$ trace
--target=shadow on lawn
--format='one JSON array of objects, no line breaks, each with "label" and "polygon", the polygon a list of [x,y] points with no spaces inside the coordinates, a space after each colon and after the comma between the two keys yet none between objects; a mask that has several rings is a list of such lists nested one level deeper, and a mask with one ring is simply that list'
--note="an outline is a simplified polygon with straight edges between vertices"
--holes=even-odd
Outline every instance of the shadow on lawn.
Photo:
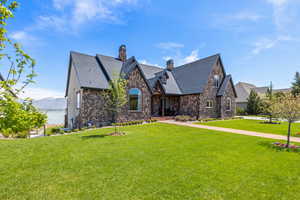
[{"label": "shadow on lawn", "polygon": [[87,136],[81,136],[81,138],[85,140],[88,139],[98,139],[103,138],[109,135],[89,135]]}]

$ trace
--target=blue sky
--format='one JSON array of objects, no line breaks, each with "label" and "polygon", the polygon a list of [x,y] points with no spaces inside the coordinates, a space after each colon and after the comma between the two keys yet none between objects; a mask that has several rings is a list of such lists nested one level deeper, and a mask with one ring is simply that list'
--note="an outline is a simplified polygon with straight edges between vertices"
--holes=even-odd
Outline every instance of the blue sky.
[{"label": "blue sky", "polygon": [[176,1],[172,0],[109,0],[20,0],[21,6],[8,27],[10,36],[21,43],[26,51],[37,61],[37,71],[39,75],[36,80],[37,84],[29,86],[26,91],[26,95],[36,98],[63,96],[66,85],[67,71],[69,54],[71,50],[93,55],[97,53],[117,56],[119,44],[126,44],[128,56],[134,56],[141,62],[165,66],[165,60],[172,57],[175,61],[175,66],[214,54],[221,53],[227,73],[232,74],[235,84],[239,81],[249,82],[261,86],[267,85],[272,80],[276,88],[289,87],[296,71],[300,71],[299,55],[300,43],[300,26],[298,20],[300,16],[300,0],[247,0],[243,1],[229,0],[224,1],[194,0]]}]

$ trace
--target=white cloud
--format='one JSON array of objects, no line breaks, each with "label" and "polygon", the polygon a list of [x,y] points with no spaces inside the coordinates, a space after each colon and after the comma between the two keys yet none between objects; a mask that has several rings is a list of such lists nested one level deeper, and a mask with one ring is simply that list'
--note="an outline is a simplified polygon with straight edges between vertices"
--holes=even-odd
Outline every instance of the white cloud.
[{"label": "white cloud", "polygon": [[173,59],[175,63],[176,66],[178,66],[189,63],[193,62],[199,59],[199,49],[195,49],[197,50],[193,50],[189,55],[185,56],[184,56],[179,52],[177,55],[173,56],[165,56],[164,55],[163,60],[167,61],[171,59]]},{"label": "white cloud", "polygon": [[13,39],[21,42],[26,41],[31,41],[36,40],[36,38],[28,33],[24,31],[17,31],[15,32],[14,32],[9,36]]},{"label": "white cloud", "polygon": [[160,66],[157,64],[153,64],[144,59],[142,60],[140,60],[139,63],[152,66]]},{"label": "white cloud", "polygon": [[42,41],[28,32],[24,31],[17,31],[12,33],[8,36],[12,39],[15,40],[19,43],[26,47],[26,48],[30,48],[41,45],[42,43]]},{"label": "white cloud", "polygon": [[128,11],[128,6],[132,6],[136,4],[138,0],[109,0],[111,1],[103,0],[53,0],[53,7],[57,10],[59,14],[55,15],[48,15],[40,16],[38,20],[38,24],[39,28],[45,28],[52,27],[60,31],[73,30],[79,28],[83,24],[92,21],[98,20],[102,20],[107,23],[119,23],[123,20],[120,19],[121,12],[125,10]]},{"label": "white cloud", "polygon": [[167,61],[173,58],[170,56],[166,56],[164,57],[163,58],[164,61]]},{"label": "white cloud", "polygon": [[288,0],[265,0],[268,2],[274,5],[275,6],[279,7],[284,5],[290,1]]},{"label": "white cloud", "polygon": [[256,55],[260,53],[265,50],[273,48],[281,42],[286,41],[295,41],[299,42],[298,40],[289,36],[279,36],[277,37],[272,39],[268,38],[262,38],[255,42],[255,43],[251,45],[255,47],[254,48],[252,51],[252,54]]},{"label": "white cloud", "polygon": [[183,44],[172,42],[161,42],[163,43],[159,43],[155,46],[162,49],[169,50],[181,48],[185,47],[184,46]]},{"label": "white cloud", "polygon": [[259,15],[259,14],[247,11],[243,11],[236,13],[227,15],[222,17],[222,20],[227,21],[257,21],[263,18],[263,16]]},{"label": "white cloud", "polygon": [[63,16],[57,16],[53,15],[51,16],[40,16],[38,19],[38,25],[37,23],[38,28],[48,28],[50,27],[60,31],[64,31],[67,30],[68,24],[69,26],[67,18]]},{"label": "white cloud", "polygon": [[193,62],[199,59],[199,55],[197,54],[199,54],[199,50],[197,49],[198,50],[193,50],[190,55],[183,58],[181,62],[180,60],[180,63],[184,64],[188,63]]},{"label": "white cloud", "polygon": [[33,99],[36,100],[37,100],[50,97],[56,98],[60,98],[64,97],[64,93],[59,91],[49,90],[51,89],[41,88],[29,87],[24,89],[24,93],[23,91],[19,96],[23,99],[28,98],[28,97]]}]

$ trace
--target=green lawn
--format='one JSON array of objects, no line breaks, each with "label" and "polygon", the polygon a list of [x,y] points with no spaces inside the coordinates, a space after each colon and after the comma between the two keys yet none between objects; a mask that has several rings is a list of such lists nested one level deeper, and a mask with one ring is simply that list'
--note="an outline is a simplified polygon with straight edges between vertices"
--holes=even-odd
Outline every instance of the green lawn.
[{"label": "green lawn", "polygon": [[153,125],[134,126],[126,128],[128,135],[119,137],[105,136],[102,135],[111,131],[111,129],[96,130],[74,135],[39,138],[28,140],[0,141],[0,200],[10,199],[14,200],[23,199],[37,200],[46,199],[64,200],[75,199],[139,200],[176,199],[180,200],[193,199],[199,200],[248,199],[300,199],[300,153],[276,151],[268,146],[272,140],[262,138],[239,135],[165,124],[151,124]]},{"label": "green lawn", "polygon": [[[264,124],[262,120],[257,120],[241,119],[231,120],[215,121],[207,122],[203,123],[197,122],[197,124],[201,124],[211,126],[221,127],[228,128],[244,130],[253,131],[259,132],[276,134],[283,135],[287,135],[288,126],[288,122],[283,122],[280,124]],[[300,132],[300,123],[293,123],[292,126],[292,135],[293,137],[296,133]]]}]

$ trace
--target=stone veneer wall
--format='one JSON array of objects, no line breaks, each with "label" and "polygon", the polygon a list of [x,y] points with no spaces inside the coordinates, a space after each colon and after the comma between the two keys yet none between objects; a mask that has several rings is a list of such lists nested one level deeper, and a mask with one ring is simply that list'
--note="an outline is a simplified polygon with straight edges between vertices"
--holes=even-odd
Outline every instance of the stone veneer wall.
[{"label": "stone veneer wall", "polygon": [[[236,100],[233,87],[234,87],[231,83],[227,86],[225,94],[222,98],[221,96],[221,117],[223,118],[227,118],[234,117],[236,113]],[[229,111],[226,110],[226,101],[229,97],[231,100],[231,110]]]},{"label": "stone veneer wall", "polygon": [[103,91],[99,90],[89,89],[84,89],[82,95],[82,105],[80,115],[81,121],[82,119],[82,124],[83,126],[87,124],[89,122],[91,122],[97,126],[100,126],[107,125],[112,122],[112,113],[103,108],[106,106],[102,95]]},{"label": "stone veneer wall", "polygon": [[179,109],[180,107],[179,114],[180,115],[189,115],[195,117],[199,116],[198,115],[199,103],[199,94],[194,94],[196,95],[189,95],[181,96],[180,99],[180,104]]},{"label": "stone veneer wall", "polygon": [[[97,126],[107,125],[113,121],[113,116],[111,112],[105,109],[105,103],[101,94],[103,91],[96,90],[90,89],[84,89],[82,95],[82,106],[78,121],[80,121],[80,124],[84,126],[89,122],[91,122]],[[151,118],[151,94],[144,80],[141,75],[139,70],[136,68],[129,74],[128,79],[127,92],[132,88],[137,88],[141,90],[142,94],[142,107],[141,111],[128,111],[129,103],[126,104],[119,114],[117,118],[117,122],[122,122],[147,119]]]},{"label": "stone veneer wall", "polygon": [[138,68],[135,68],[129,75],[128,77],[127,94],[130,88],[137,88],[141,90],[142,94],[142,102],[141,111],[129,111],[129,103],[127,103],[124,107],[120,113],[121,113],[118,117],[118,121],[121,122],[132,121],[137,120],[150,119],[151,117],[151,93]]}]

